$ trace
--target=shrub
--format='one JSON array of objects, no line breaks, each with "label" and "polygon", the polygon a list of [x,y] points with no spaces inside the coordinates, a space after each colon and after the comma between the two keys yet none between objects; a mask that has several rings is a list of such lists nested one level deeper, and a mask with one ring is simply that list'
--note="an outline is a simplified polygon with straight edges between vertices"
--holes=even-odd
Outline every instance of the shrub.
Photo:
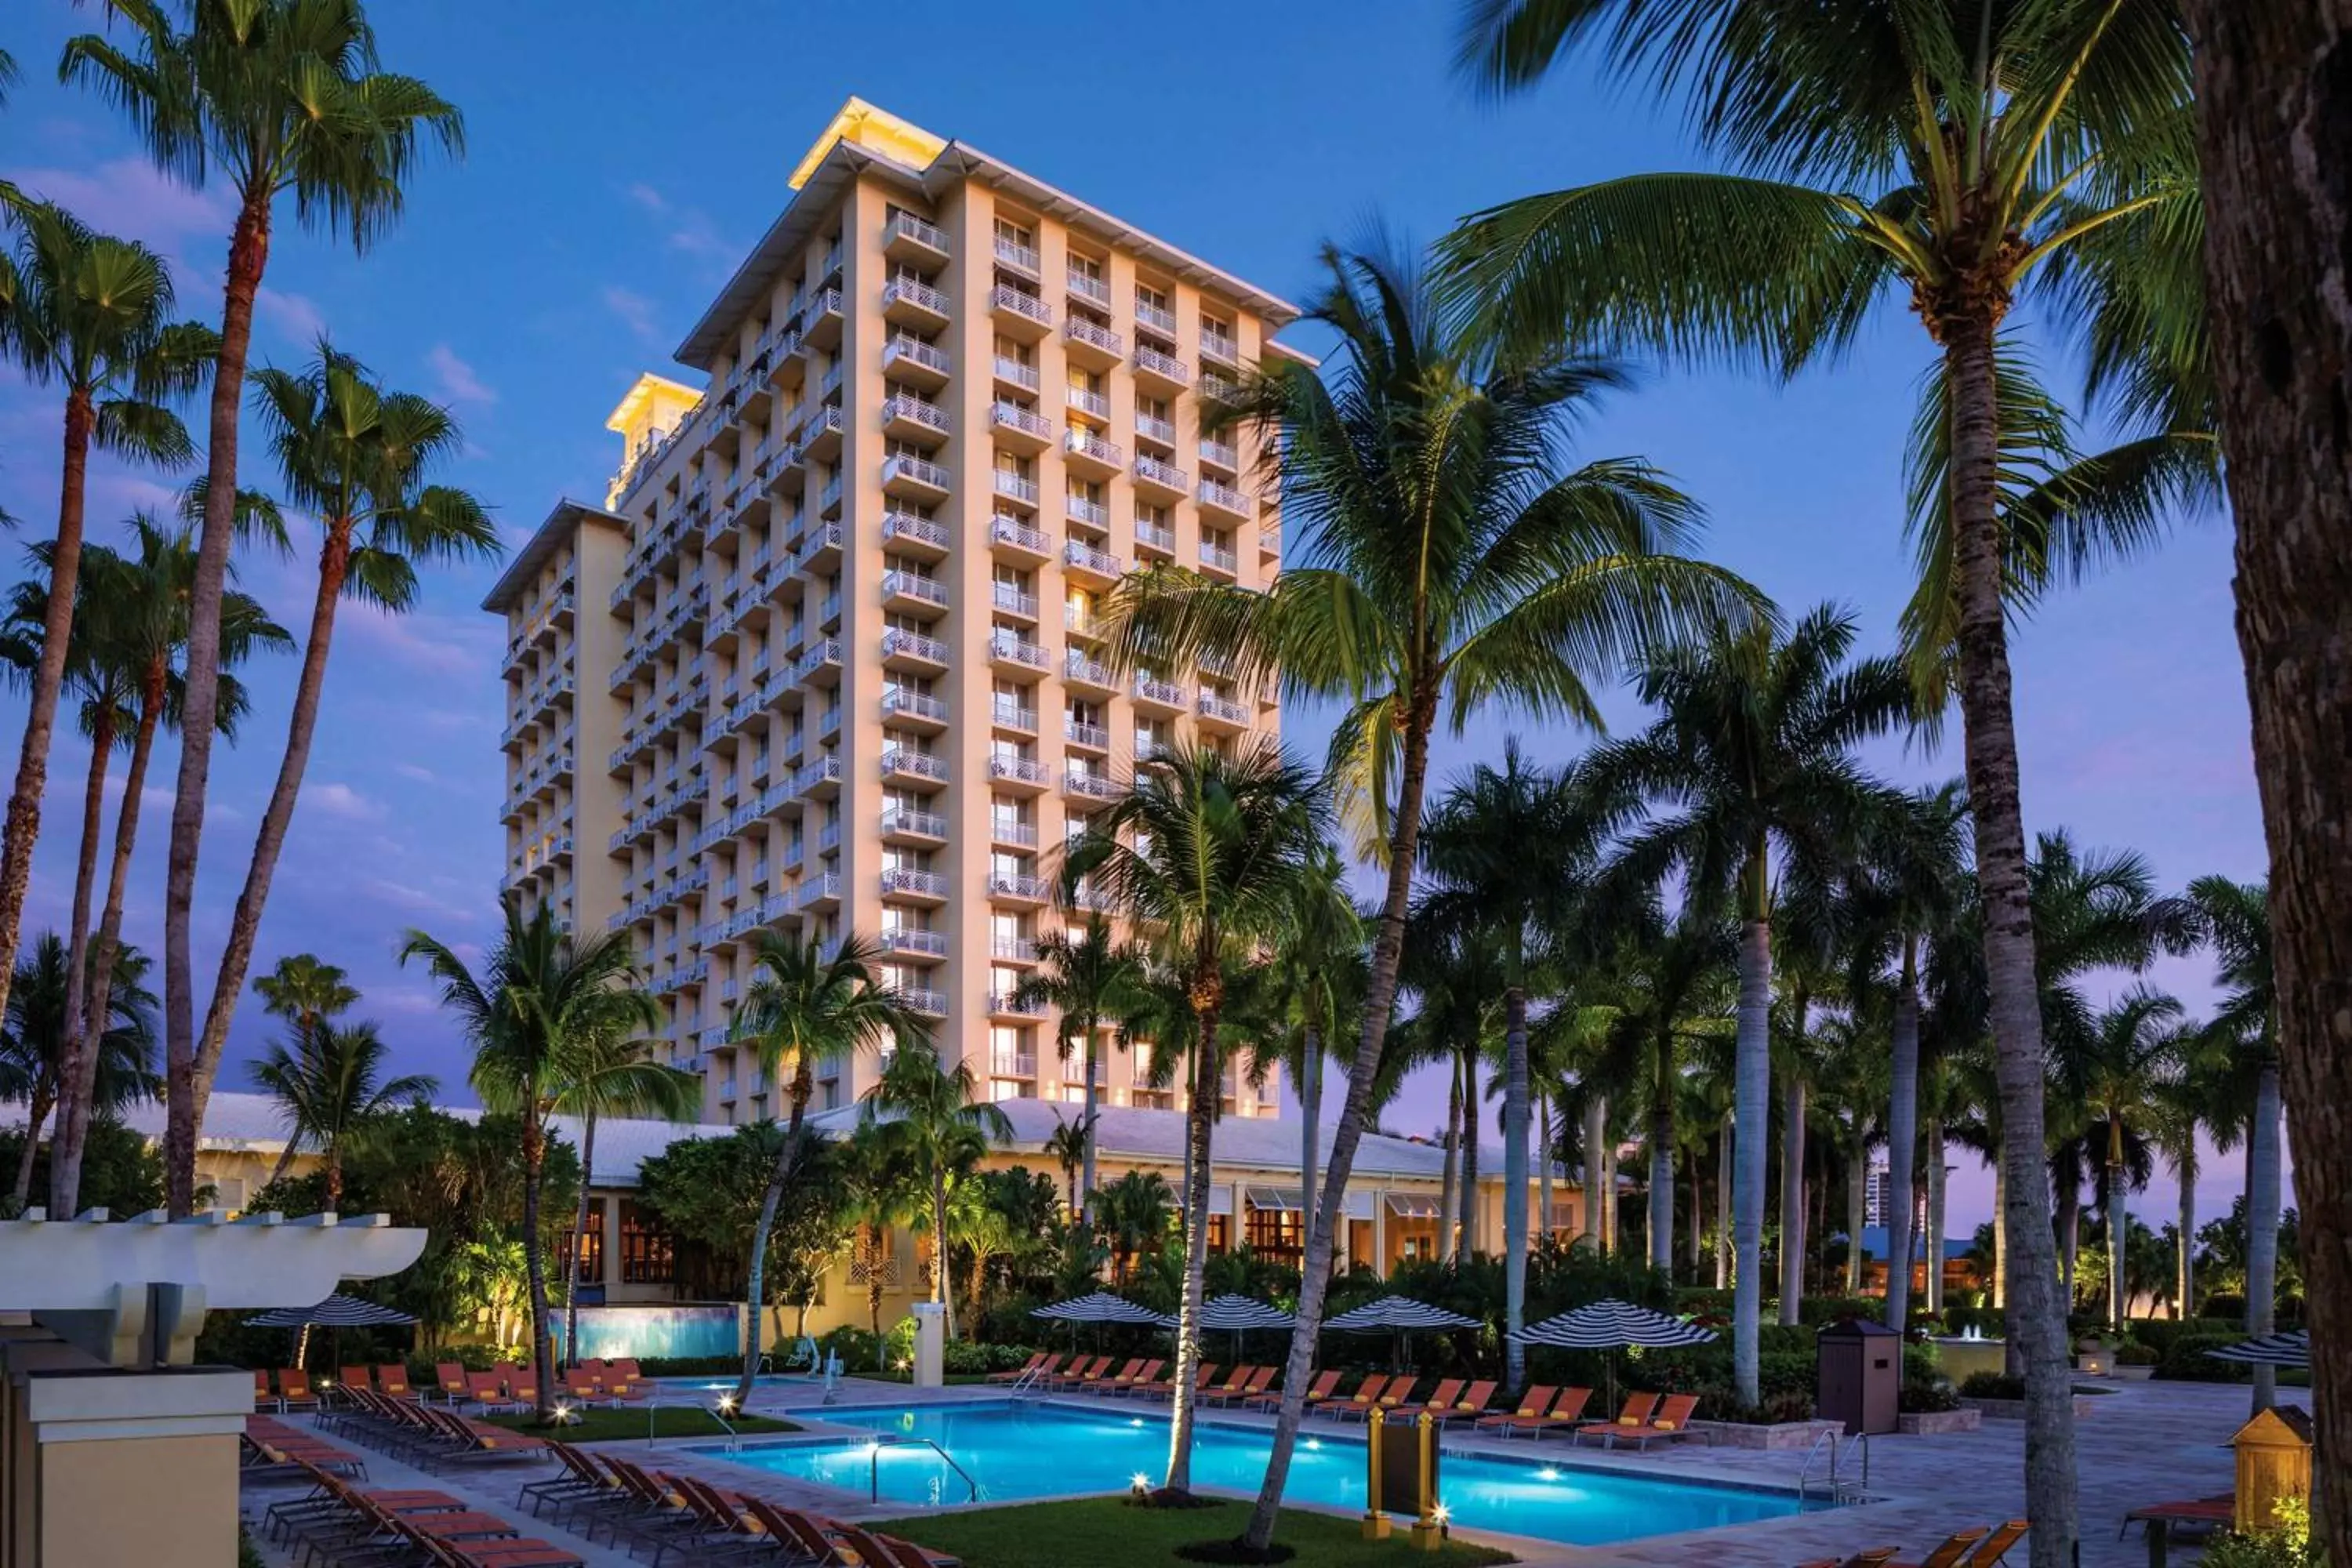
[{"label": "shrub", "polygon": [[237,1568],[267,1568],[266,1561],[247,1529],[241,1524],[239,1528],[239,1541]]},{"label": "shrub", "polygon": [[831,1331],[819,1340],[822,1352],[839,1356],[844,1368],[850,1371],[872,1371],[880,1365],[881,1345],[876,1335],[868,1330],[853,1325],[842,1325]]},{"label": "shrub", "polygon": [[1702,1391],[1698,1417],[1742,1425],[1771,1425],[1811,1420],[1815,1411],[1810,1392],[1767,1393],[1756,1405],[1739,1405],[1728,1385]]},{"label": "shrub", "polygon": [[1820,1297],[1803,1299],[1800,1305],[1801,1322],[1808,1327],[1817,1328],[1845,1320],[1857,1318],[1874,1320],[1883,1318],[1885,1310],[1885,1301],[1874,1297]]},{"label": "shrub", "polygon": [[2158,1360],[2158,1376],[2170,1380],[2209,1382],[2238,1382],[2248,1376],[2246,1368],[2241,1363],[2214,1359],[2204,1352],[2237,1343],[2244,1337],[2240,1330],[2217,1331],[2184,1331],[2175,1336]]},{"label": "shrub", "polygon": [[2307,1504],[2296,1500],[2278,1503],[2279,1525],[2274,1529],[2247,1535],[2223,1531],[2210,1545],[2202,1561],[2203,1568],[2326,1568],[2325,1546],[2312,1539]]},{"label": "shrub", "polygon": [[2131,1366],[2156,1366],[2161,1358],[2158,1352],[2152,1346],[2136,1342],[2127,1342],[2116,1349],[2115,1359],[2117,1364]]},{"label": "shrub", "polygon": [[1905,1413],[1930,1413],[1952,1411],[1959,1408],[1958,1397],[1949,1382],[1939,1375],[1922,1378],[1906,1375],[1898,1393],[1898,1409]]},{"label": "shrub", "polygon": [[1954,1335],[1964,1335],[1971,1327],[1986,1337],[1999,1337],[2004,1331],[2005,1315],[2002,1310],[1990,1307],[1948,1303],[1943,1313],[1945,1331]]},{"label": "shrub", "polygon": [[2025,1395],[2024,1379],[2003,1373],[1987,1371],[1969,1374],[1958,1387],[1961,1397],[1994,1400],[2021,1400]]}]

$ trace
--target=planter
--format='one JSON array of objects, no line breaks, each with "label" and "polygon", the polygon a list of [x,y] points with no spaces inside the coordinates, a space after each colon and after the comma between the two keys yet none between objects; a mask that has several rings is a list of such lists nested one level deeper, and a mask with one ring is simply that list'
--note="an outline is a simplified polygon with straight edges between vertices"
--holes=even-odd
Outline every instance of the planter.
[{"label": "planter", "polygon": [[1844,1428],[1843,1422],[1816,1420],[1763,1425],[1709,1421],[1692,1421],[1691,1431],[1703,1435],[1710,1445],[1753,1450],[1801,1450],[1809,1447],[1822,1430],[1843,1435]]},{"label": "planter", "polygon": [[2157,1369],[2152,1364],[2131,1364],[2116,1363],[2108,1374],[2117,1381],[2142,1382],[2151,1380]]},{"label": "planter", "polygon": [[[2026,1415],[2026,1402],[2021,1400],[1986,1399],[1963,1396],[1960,1401],[1963,1409],[1978,1412],[1984,1420],[2009,1420],[2022,1421]],[[2096,1399],[2077,1394],[2073,1399],[2074,1413],[2077,1420],[2088,1416],[2096,1406]]]},{"label": "planter", "polygon": [[1979,1430],[1984,1415],[1979,1408],[1965,1406],[1952,1411],[1905,1413],[1898,1415],[1898,1432],[1904,1435],[1934,1436]]},{"label": "planter", "polygon": [[2106,1375],[2114,1369],[2113,1352],[2102,1351],[2084,1351],[2077,1356],[2077,1371],[2091,1375]]}]

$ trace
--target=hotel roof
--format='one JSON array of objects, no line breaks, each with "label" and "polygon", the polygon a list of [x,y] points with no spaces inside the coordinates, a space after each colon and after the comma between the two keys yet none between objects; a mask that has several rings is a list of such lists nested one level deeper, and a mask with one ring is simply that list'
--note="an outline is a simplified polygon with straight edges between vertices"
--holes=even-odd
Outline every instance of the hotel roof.
[{"label": "hotel roof", "polygon": [[563,497],[521,548],[516,552],[481,603],[483,611],[502,612],[509,601],[530,583],[564,538],[579,523],[593,521],[606,523],[625,531],[628,521],[599,508]]}]

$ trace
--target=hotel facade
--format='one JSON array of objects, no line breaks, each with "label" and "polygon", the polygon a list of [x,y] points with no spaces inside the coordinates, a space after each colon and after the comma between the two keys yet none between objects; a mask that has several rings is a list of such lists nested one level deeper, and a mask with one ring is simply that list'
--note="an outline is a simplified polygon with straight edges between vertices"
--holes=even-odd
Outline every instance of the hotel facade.
[{"label": "hotel facade", "polygon": [[[1006,164],[852,100],[793,173],[791,203],[688,335],[677,357],[706,378],[703,390],[647,374],[611,416],[623,462],[602,504],[559,503],[484,603],[507,622],[507,886],[579,929],[626,932],[665,1009],[667,1058],[704,1077],[708,1121],[758,1121],[784,1108],[730,1024],[752,976],[751,933],[877,941],[892,982],[929,1021],[944,1062],[965,1062],[990,1099],[1079,1100],[1083,1065],[1058,1057],[1056,1018],[1012,999],[1056,922],[1055,850],[1114,795],[1138,759],[1179,738],[1228,747],[1278,731],[1277,708],[1214,665],[1115,671],[1105,662],[1103,605],[1123,574],[1161,562],[1262,589],[1279,568],[1277,503],[1255,480],[1248,437],[1204,429],[1201,410],[1266,355],[1294,307]],[[1183,1093],[1149,1082],[1148,1052],[1102,1051],[1106,1105],[1176,1110]],[[865,1056],[820,1081],[814,1110],[848,1107],[881,1066]],[[1227,1114],[1273,1115],[1276,1091],[1227,1079]]]}]

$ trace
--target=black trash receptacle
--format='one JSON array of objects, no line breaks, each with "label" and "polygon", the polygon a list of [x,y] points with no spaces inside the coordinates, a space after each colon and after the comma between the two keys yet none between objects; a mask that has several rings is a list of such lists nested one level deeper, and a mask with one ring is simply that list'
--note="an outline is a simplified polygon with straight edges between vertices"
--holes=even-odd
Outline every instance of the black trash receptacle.
[{"label": "black trash receptacle", "polygon": [[1818,1335],[1817,1415],[1843,1422],[1848,1435],[1893,1433],[1898,1430],[1899,1396],[1903,1373],[1903,1336],[1874,1321],[1853,1320],[1826,1326]]}]

